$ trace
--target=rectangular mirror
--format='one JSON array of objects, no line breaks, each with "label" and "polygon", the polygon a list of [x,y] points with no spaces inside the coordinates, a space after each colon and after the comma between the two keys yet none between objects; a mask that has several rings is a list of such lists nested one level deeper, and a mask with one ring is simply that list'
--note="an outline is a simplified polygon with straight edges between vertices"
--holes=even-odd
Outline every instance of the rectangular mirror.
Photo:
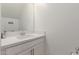
[{"label": "rectangular mirror", "polygon": [[1,27],[2,32],[4,31],[8,31],[6,32],[11,31],[11,32],[18,31],[34,31],[34,20],[33,16],[34,18],[33,11],[33,3],[1,3],[1,17],[2,15],[1,20],[1,24],[2,22]]}]

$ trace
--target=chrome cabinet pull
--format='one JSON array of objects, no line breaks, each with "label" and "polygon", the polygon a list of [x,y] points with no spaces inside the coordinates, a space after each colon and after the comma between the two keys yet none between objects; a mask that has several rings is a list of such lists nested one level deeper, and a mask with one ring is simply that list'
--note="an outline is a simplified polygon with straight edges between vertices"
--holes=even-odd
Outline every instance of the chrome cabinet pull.
[{"label": "chrome cabinet pull", "polygon": [[31,56],[32,54],[32,49],[31,51]]},{"label": "chrome cabinet pull", "polygon": [[34,47],[31,51],[31,55],[34,55]]},{"label": "chrome cabinet pull", "polygon": [[33,49],[33,56],[34,54],[34,47]]}]

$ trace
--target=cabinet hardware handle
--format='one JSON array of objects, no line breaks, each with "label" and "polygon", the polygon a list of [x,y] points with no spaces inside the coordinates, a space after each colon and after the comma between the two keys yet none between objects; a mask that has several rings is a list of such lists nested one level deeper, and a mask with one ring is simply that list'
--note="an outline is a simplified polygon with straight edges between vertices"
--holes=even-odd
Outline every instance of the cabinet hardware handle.
[{"label": "cabinet hardware handle", "polygon": [[31,55],[34,55],[34,47],[31,51]]},{"label": "cabinet hardware handle", "polygon": [[33,49],[33,56],[34,54],[34,47]]},{"label": "cabinet hardware handle", "polygon": [[31,51],[31,56],[32,54],[32,49]]}]

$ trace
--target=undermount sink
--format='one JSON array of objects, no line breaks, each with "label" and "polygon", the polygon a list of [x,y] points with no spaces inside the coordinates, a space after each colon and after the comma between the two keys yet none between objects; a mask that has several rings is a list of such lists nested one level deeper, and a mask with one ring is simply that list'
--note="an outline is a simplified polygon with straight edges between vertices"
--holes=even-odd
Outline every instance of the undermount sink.
[{"label": "undermount sink", "polygon": [[27,35],[20,35],[16,38],[21,39],[32,37],[34,37],[34,35],[29,34]]}]

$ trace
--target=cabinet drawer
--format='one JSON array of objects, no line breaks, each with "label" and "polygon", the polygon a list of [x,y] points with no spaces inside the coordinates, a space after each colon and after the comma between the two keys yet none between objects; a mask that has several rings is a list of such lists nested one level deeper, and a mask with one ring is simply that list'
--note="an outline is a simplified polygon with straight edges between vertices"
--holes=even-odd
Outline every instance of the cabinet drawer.
[{"label": "cabinet drawer", "polygon": [[41,39],[37,39],[33,41],[29,42],[19,45],[12,47],[6,49],[6,55],[15,55],[21,52],[22,51],[26,50],[34,46],[42,41],[43,41],[42,37]]}]

